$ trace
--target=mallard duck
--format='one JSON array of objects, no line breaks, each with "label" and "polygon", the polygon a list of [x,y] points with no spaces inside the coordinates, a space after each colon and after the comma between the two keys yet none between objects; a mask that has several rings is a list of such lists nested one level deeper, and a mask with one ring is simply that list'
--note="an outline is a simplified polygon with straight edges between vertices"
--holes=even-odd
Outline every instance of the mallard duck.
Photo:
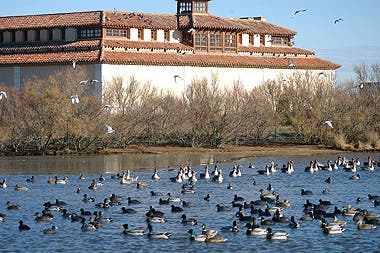
[{"label": "mallard duck", "polygon": [[190,235],[190,241],[198,241],[205,242],[207,237],[207,235],[201,234],[202,235],[197,235],[196,237],[195,232],[195,230],[194,229],[190,229],[188,232]]},{"label": "mallard duck", "polygon": [[25,186],[20,185],[16,184],[14,189],[17,191],[25,191],[29,189]]},{"label": "mallard duck", "polygon": [[97,229],[96,226],[90,223],[87,223],[85,219],[82,219],[81,223],[82,223],[81,229],[83,232],[94,231]]},{"label": "mallard duck", "polygon": [[286,240],[288,237],[288,233],[282,232],[277,232],[273,233],[271,228],[267,228],[267,239],[270,240]]},{"label": "mallard duck", "polygon": [[247,223],[246,226],[247,228],[246,235],[261,236],[266,236],[267,234],[267,229],[259,227],[255,227],[249,223]]},{"label": "mallard duck", "polygon": [[307,190],[301,189],[301,195],[313,195],[313,192],[309,190]]},{"label": "mallard duck", "polygon": [[182,217],[182,219],[181,223],[191,225],[196,225],[197,223],[196,219],[192,218],[187,218],[185,214],[182,214],[181,219]]},{"label": "mallard duck", "polygon": [[145,235],[145,231],[142,229],[129,229],[129,225],[127,224],[123,224],[123,229],[124,227],[123,234],[127,235],[136,236],[140,236]]},{"label": "mallard duck", "polygon": [[336,234],[340,234],[344,232],[345,230],[345,229],[338,225],[327,225],[326,223],[322,223],[323,233],[328,234],[328,235],[331,234],[331,235]]},{"label": "mallard duck", "polygon": [[54,224],[51,228],[45,229],[43,230],[43,234],[55,234],[57,230],[57,228]]},{"label": "mallard duck", "polygon": [[233,221],[232,226],[225,226],[221,228],[221,231],[227,232],[231,232],[235,233],[239,231],[238,227],[237,226],[237,221]]},{"label": "mallard duck", "polygon": [[296,221],[294,216],[291,216],[291,218],[289,222],[289,227],[292,228],[299,228],[300,226],[300,224]]},{"label": "mallard duck", "polygon": [[357,221],[357,226],[358,230],[370,230],[377,229],[375,228],[377,227],[372,224],[370,224],[362,223],[362,220],[361,219]]},{"label": "mallard duck", "polygon": [[218,204],[216,205],[217,209],[218,212],[231,211],[231,207],[227,206],[222,206]]},{"label": "mallard duck", "polygon": [[148,231],[148,236],[149,238],[158,239],[168,239],[170,238],[172,234],[168,232],[158,232],[154,233],[153,230],[153,228],[151,224],[149,224],[148,227],[149,233]]},{"label": "mallard duck", "polygon": [[7,209],[10,210],[20,210],[22,209],[21,205],[15,204],[11,204],[8,200],[6,204],[7,205]]},{"label": "mallard duck", "polygon": [[133,198],[129,197],[127,198],[128,202],[129,205],[136,204],[141,204],[141,202],[140,201],[136,199],[131,199]]}]

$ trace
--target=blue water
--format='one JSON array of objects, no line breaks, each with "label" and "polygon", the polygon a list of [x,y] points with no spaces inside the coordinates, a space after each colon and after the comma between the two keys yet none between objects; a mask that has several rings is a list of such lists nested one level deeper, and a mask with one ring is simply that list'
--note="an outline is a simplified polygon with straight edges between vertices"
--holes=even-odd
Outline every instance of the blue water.
[{"label": "blue water", "polygon": [[[354,207],[366,209],[371,213],[379,213],[380,207],[374,207],[373,203],[367,198],[367,194],[380,195],[380,168],[376,167],[374,172],[357,170],[362,179],[357,181],[348,179],[353,174],[341,169],[332,172],[321,171],[311,174],[304,171],[310,160],[317,159],[325,164],[328,159],[335,160],[337,155],[278,157],[265,157],[250,159],[239,163],[243,166],[241,178],[231,178],[228,174],[235,162],[219,164],[223,171],[224,180],[221,184],[197,178],[196,194],[181,194],[181,184],[170,182],[169,178],[176,176],[176,171],[169,170],[165,167],[159,170],[161,179],[157,181],[151,180],[152,170],[136,171],[131,168],[133,176],[138,176],[140,181],[148,182],[147,188],[138,189],[135,183],[128,185],[122,185],[119,180],[112,179],[110,174],[103,174],[106,178],[104,184],[95,191],[87,189],[92,179],[98,179],[103,171],[95,172],[89,167],[90,174],[86,174],[86,180],[81,181],[78,174],[34,174],[36,179],[34,183],[25,182],[31,175],[18,170],[18,174],[1,174],[0,179],[7,178],[8,189],[0,189],[0,212],[7,215],[5,221],[0,224],[0,252],[87,252],[202,252],[232,252],[236,251],[255,252],[379,252],[380,248],[380,228],[370,231],[359,231],[352,217],[337,217],[347,221],[345,233],[338,235],[323,235],[319,220],[309,221],[300,221],[303,205],[307,199],[316,204],[319,199],[328,200],[334,204],[326,211],[332,211],[334,206],[340,207],[350,204]],[[264,237],[245,236],[245,222],[238,223],[239,233],[220,232],[221,227],[231,225],[234,220],[239,220],[234,216],[238,209],[234,207],[231,212],[216,212],[216,205],[230,205],[235,194],[242,196],[248,201],[259,199],[259,190],[267,188],[270,183],[280,195],[280,200],[289,199],[292,207],[283,210],[283,214],[288,217],[294,215],[301,224],[300,229],[292,229],[286,224],[278,223],[272,227],[273,231],[281,231],[289,233],[288,239],[283,241],[269,241]],[[69,204],[65,207],[69,212],[80,213],[80,208],[91,211],[103,210],[105,217],[110,217],[114,220],[93,232],[82,232],[80,223],[64,219],[59,211],[53,212],[54,220],[47,222],[34,222],[34,213],[42,211],[44,202],[62,200]],[[124,235],[122,225],[127,222],[132,228],[141,227],[146,228],[145,215],[150,205],[163,212],[168,222],[161,224],[153,223],[154,232],[172,232],[172,236],[169,240],[150,239],[145,236],[135,237]],[[172,196],[176,196],[197,203],[196,207],[184,207],[184,214],[199,220],[196,226],[184,225],[180,222],[182,213],[171,213],[170,205],[158,205],[159,197],[151,196],[150,191],[170,192]],[[199,235],[202,223],[206,224],[208,229],[219,229],[219,235],[228,239],[225,243],[218,244],[199,242],[190,242],[187,231],[193,227]],[[294,161],[295,173],[289,175],[279,172],[266,176],[257,174],[257,169],[262,169],[273,160],[281,166],[290,160]],[[96,208],[94,204],[102,201],[113,193],[124,197],[122,205],[103,209]],[[65,185],[47,184],[48,176],[69,177],[69,182]],[[90,196],[95,198],[95,203],[82,202],[83,193],[75,193],[79,186]],[[22,210],[16,211],[6,209],[6,201],[23,206]],[[43,234],[43,229],[51,227],[54,223],[58,228],[57,233],[52,235]],[[121,206],[135,208],[137,214],[122,214]],[[346,158],[359,157],[363,163],[369,154],[359,154],[346,154]],[[18,231],[19,220],[30,226],[31,231]],[[128,206],[127,197],[140,200],[143,204]],[[17,183],[28,187],[28,191],[17,191],[13,188]],[[302,188],[313,191],[315,195],[305,196],[300,194]],[[204,172],[204,165],[192,167],[199,172]],[[209,193],[212,197],[208,203],[202,199]],[[333,178],[333,184],[328,184],[323,181],[329,177]],[[330,194],[322,194],[322,188],[329,188]],[[249,162],[254,162],[256,169],[248,168]],[[229,182],[235,187],[231,190],[227,189]],[[357,197],[362,197],[364,202],[356,202]],[[380,154],[372,154],[377,161]],[[251,185],[254,178],[259,185]],[[183,206],[175,202],[175,206]],[[244,211],[249,216],[249,210]],[[213,165],[209,165],[212,172]],[[52,171],[58,170],[52,167]]]}]

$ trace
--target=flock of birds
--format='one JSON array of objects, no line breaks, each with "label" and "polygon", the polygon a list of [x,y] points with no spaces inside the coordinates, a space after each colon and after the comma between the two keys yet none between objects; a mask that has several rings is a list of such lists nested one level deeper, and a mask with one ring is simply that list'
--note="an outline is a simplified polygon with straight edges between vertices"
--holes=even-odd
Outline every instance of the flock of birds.
[{"label": "flock of birds", "polygon": [[[173,231],[155,231],[154,226],[158,223],[165,223],[170,220],[169,216],[181,215],[180,222],[185,226],[190,226],[187,230],[189,240],[213,243],[221,243],[228,240],[219,233],[238,233],[244,228],[246,236],[264,237],[268,240],[286,240],[289,236],[288,232],[274,230],[275,224],[287,224],[292,229],[300,229],[307,221],[320,220],[321,224],[321,231],[327,235],[340,234],[345,231],[346,221],[337,217],[349,217],[356,221],[358,230],[374,230],[380,222],[376,213],[371,213],[364,209],[355,208],[348,204],[342,208],[335,206],[334,210],[330,210],[333,205],[330,201],[321,199],[317,203],[313,203],[308,199],[303,206],[303,216],[299,218],[302,222],[297,221],[295,216],[288,217],[285,212],[293,206],[288,199],[281,199],[281,194],[270,184],[265,188],[260,189],[258,198],[249,200],[235,193],[231,199],[231,205],[216,204],[216,213],[232,212],[235,207],[237,211],[231,225],[221,227],[220,230],[207,229],[205,222],[198,222],[198,217],[188,217],[185,212],[198,204],[189,201],[185,201],[183,197],[189,194],[197,194],[197,185],[205,181],[210,181],[210,185],[223,183],[225,176],[220,165],[215,165],[212,172],[206,165],[204,171],[199,173],[189,166],[179,167],[175,176],[163,179],[160,175],[160,171],[156,168],[149,179],[157,183],[163,180],[171,184],[181,185],[180,190],[181,197],[175,197],[168,193],[159,192],[151,188],[149,197],[157,199],[157,206],[170,208],[170,215],[151,205],[143,214],[146,221],[146,227],[140,228],[134,228],[135,225],[124,223],[120,233],[130,236],[146,236],[153,239],[168,239],[173,235]],[[60,216],[68,221],[81,223],[80,229],[85,232],[98,230],[114,219],[103,215],[108,210],[115,209],[124,214],[133,215],[139,212],[133,207],[144,205],[142,198],[136,199],[119,195],[113,193],[106,197],[103,202],[96,203],[95,198],[89,195],[101,187],[105,187],[108,181],[117,182],[123,185],[135,185],[139,189],[149,189],[150,183],[132,174],[128,169],[126,172],[118,173],[107,178],[101,174],[97,180],[92,179],[87,189],[76,188],[76,194],[83,194],[82,202],[94,204],[95,211],[81,208],[74,212],[67,211],[76,207],[59,199],[52,202],[43,203],[41,211],[36,209],[35,222],[48,222],[53,225],[43,230],[44,234],[57,234],[58,229],[54,222]],[[373,172],[376,166],[380,166],[380,161],[374,161],[371,156],[363,163],[358,159],[349,160],[342,156],[338,156],[336,160],[322,164],[316,160],[310,161],[310,166],[305,166],[304,171],[308,173],[314,173],[321,170],[325,171],[342,170],[356,174],[349,179],[360,180],[357,173],[358,170]],[[256,171],[252,186],[258,186],[259,182],[255,178],[278,173],[295,174],[294,163],[290,161],[281,167],[273,162],[265,166],[265,169],[256,169],[253,163],[249,164],[248,169]],[[0,213],[0,223],[6,222],[8,216],[17,216],[17,211],[23,209],[22,205],[7,201],[6,205],[7,213]],[[235,165],[230,169],[228,176],[237,180],[244,175],[243,165]],[[68,177],[61,178],[48,176],[47,184],[68,185],[69,181]],[[368,199],[373,202],[374,207],[380,206],[380,196],[368,194]],[[20,219],[17,228],[21,231],[32,229]],[[28,186],[17,184],[13,187],[15,191],[28,191]],[[209,193],[199,200],[209,204],[214,197]],[[26,184],[33,184],[37,181],[35,175],[26,179]],[[3,190],[9,188],[7,179],[4,178],[0,185]],[[313,191],[301,189],[300,195],[313,195]],[[78,179],[81,182],[86,182],[88,176],[81,174]],[[233,191],[234,185],[230,182],[226,188]],[[328,184],[333,184],[332,178],[330,177],[324,181]],[[201,230],[198,235],[196,227],[201,225]],[[329,194],[328,189],[324,188],[322,193]],[[358,202],[364,201],[362,198],[358,198]]]},{"label": "flock of birds", "polygon": [[[294,13],[294,15],[298,15],[307,11],[307,9],[298,9],[300,10],[296,10]],[[336,24],[340,22],[344,21],[343,18],[338,18],[334,20],[334,24]]]}]

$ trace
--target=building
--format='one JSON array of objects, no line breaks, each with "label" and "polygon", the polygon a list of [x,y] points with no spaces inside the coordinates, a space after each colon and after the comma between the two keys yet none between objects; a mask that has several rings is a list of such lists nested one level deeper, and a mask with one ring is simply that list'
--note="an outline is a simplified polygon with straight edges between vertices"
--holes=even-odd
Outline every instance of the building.
[{"label": "building", "polygon": [[334,79],[336,70],[339,65],[316,57],[314,52],[294,47],[293,40],[296,32],[267,22],[264,17],[230,18],[217,17],[209,13],[209,0],[177,0],[177,14],[158,14],[112,11],[96,11],[20,16],[0,17],[0,84],[18,88],[22,87],[23,83],[34,75],[40,78],[45,78],[53,72],[78,65],[85,66],[91,78],[99,79],[98,92],[116,76],[122,76],[126,82],[132,77],[143,83],[147,82],[163,89],[172,91],[177,94],[181,93],[193,79],[217,77],[222,85],[230,85],[237,81],[241,82],[248,89],[258,85],[267,80],[289,75],[298,71],[311,71],[316,73],[324,73],[325,77]]}]

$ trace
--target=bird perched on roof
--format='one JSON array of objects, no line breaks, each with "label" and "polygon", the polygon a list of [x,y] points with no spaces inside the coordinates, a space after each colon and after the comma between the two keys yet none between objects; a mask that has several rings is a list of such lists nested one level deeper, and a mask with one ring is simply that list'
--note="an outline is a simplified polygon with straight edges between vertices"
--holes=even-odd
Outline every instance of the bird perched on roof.
[{"label": "bird perched on roof", "polygon": [[178,75],[174,75],[175,84],[176,82],[177,84],[177,79],[185,80],[180,76]]},{"label": "bird perched on roof", "polygon": [[76,67],[76,63],[77,65],[78,60],[74,59],[76,60],[72,60],[72,65],[75,70]]},{"label": "bird perched on roof", "polygon": [[7,99],[7,95],[5,91],[0,91],[0,100],[4,99],[3,98]]},{"label": "bird perched on roof", "polygon": [[115,131],[111,126],[107,125],[106,126],[107,129],[106,134],[111,134],[115,132]]},{"label": "bird perched on roof", "polygon": [[299,9],[301,10],[296,10],[294,13],[294,15],[296,15],[300,13],[305,12],[308,10],[306,9]]},{"label": "bird perched on roof", "polygon": [[333,128],[333,126],[332,121],[328,120],[329,121],[325,121],[324,124],[325,124],[331,128]]},{"label": "bird perched on roof", "polygon": [[336,24],[344,20],[341,18],[338,19],[337,18],[334,22],[334,24]]},{"label": "bird perched on roof", "polygon": [[288,59],[288,67],[294,67],[295,65],[293,60],[292,59]]},{"label": "bird perched on roof", "polygon": [[79,99],[78,95],[74,95],[70,96],[70,97],[72,104],[78,104],[80,100]]}]

